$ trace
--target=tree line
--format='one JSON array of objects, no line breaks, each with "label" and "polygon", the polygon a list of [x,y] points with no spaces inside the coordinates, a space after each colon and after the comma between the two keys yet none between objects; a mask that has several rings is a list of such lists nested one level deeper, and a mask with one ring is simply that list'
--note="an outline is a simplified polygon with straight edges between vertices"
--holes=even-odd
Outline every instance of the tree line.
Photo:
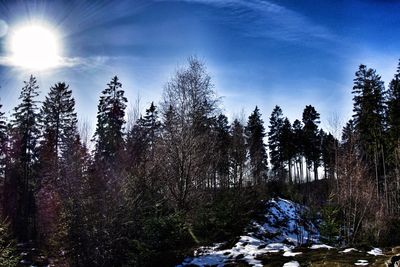
[{"label": "tree line", "polygon": [[[95,148],[91,150],[79,130],[72,91],[66,83],[60,82],[51,87],[43,102],[38,102],[39,89],[34,75],[24,82],[19,101],[10,120],[0,113],[0,138],[1,214],[9,226],[12,236],[22,243],[31,240],[51,257],[71,266],[151,266],[169,259],[172,263],[185,248],[207,242],[232,238],[262,209],[262,199],[275,194],[290,194],[295,191],[301,200],[311,202],[311,190],[302,191],[302,186],[323,182],[330,193],[322,199],[324,206],[334,207],[323,214],[329,217],[326,236],[339,236],[348,243],[356,242],[366,233],[377,242],[385,236],[378,214],[395,220],[399,213],[400,171],[400,66],[387,90],[376,71],[361,65],[356,73],[353,90],[354,116],[345,126],[341,139],[319,127],[320,115],[311,104],[306,106],[300,119],[290,122],[279,106],[275,106],[270,116],[267,131],[260,111],[257,106],[245,122],[237,117],[230,123],[219,107],[220,101],[215,93],[213,83],[204,63],[192,57],[185,66],[177,70],[164,88],[162,99],[158,105],[153,103],[131,124],[126,123],[127,100],[120,80],[115,75],[100,94],[95,132],[91,140]],[[372,207],[377,210],[376,215],[368,213]]]}]

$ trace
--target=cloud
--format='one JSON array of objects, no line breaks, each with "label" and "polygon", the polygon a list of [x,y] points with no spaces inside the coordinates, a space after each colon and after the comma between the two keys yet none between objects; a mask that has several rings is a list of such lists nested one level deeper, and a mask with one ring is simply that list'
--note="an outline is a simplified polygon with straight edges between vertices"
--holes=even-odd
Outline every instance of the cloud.
[{"label": "cloud", "polygon": [[268,37],[280,40],[291,41],[297,41],[302,40],[309,41],[310,39],[331,41],[335,39],[335,35],[326,27],[316,24],[307,17],[300,13],[283,6],[269,1],[255,0],[168,0],[164,1],[174,1],[199,4],[202,4],[226,10],[229,13],[220,13],[227,15],[222,15],[218,18],[226,23],[231,24],[240,29],[242,33],[252,37]]},{"label": "cloud", "polygon": [[[107,56],[94,56],[92,57],[59,57],[57,61],[56,65],[55,65],[51,67],[52,69],[65,68],[79,67],[88,68],[98,67],[103,65],[111,58]],[[1,56],[0,59],[0,65],[4,66],[13,67],[19,67],[24,68],[24,66],[22,66],[16,62],[15,61],[12,56]]]}]

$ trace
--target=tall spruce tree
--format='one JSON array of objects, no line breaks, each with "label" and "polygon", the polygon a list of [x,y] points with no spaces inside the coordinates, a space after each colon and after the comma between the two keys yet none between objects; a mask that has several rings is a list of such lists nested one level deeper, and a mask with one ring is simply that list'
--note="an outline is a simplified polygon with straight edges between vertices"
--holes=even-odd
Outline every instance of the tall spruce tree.
[{"label": "tall spruce tree", "polygon": [[138,126],[142,129],[143,133],[144,141],[146,145],[149,152],[149,156],[152,158],[154,157],[155,145],[155,143],[160,134],[161,123],[159,120],[158,115],[158,111],[156,107],[153,102],[152,102],[150,106],[146,111],[145,115],[138,120]]},{"label": "tall spruce tree", "polygon": [[35,212],[35,201],[34,194],[37,184],[37,177],[38,141],[40,131],[38,125],[38,102],[36,98],[38,95],[38,87],[36,78],[31,75],[28,81],[25,81],[19,98],[22,102],[14,109],[13,120],[11,121],[12,127],[12,163],[10,175],[7,179],[9,184],[6,188],[12,196],[9,196],[15,201],[10,201],[12,206],[8,207],[9,215],[13,223],[14,231],[20,240],[27,240],[34,237],[36,233]]},{"label": "tall spruce tree", "polygon": [[60,82],[51,87],[49,92],[44,101],[41,111],[41,123],[43,139],[42,142],[42,146],[51,150],[51,153],[55,155],[55,157],[47,162],[43,162],[43,164],[48,166],[55,176],[53,178],[56,180],[60,180],[60,174],[63,162],[64,164],[64,168],[67,167],[64,161],[69,157],[71,148],[75,141],[77,133],[77,116],[75,110],[75,101],[72,96],[72,92],[66,84]]},{"label": "tall spruce tree", "polygon": [[256,106],[254,111],[249,117],[245,130],[246,134],[249,153],[250,163],[250,169],[254,180],[254,184],[260,184],[266,181],[268,169],[268,161],[266,149],[264,141],[264,137],[266,136],[265,130],[258,107]]},{"label": "tall spruce tree", "polygon": [[118,77],[114,76],[108,85],[108,87],[102,91],[99,102],[98,107],[96,131],[94,135],[95,145],[95,159],[101,164],[115,164],[119,152],[123,147],[124,143],[123,134],[123,126],[125,122],[124,118],[127,100],[122,89],[122,85],[119,81]]},{"label": "tall spruce tree", "polygon": [[281,151],[282,159],[284,163],[288,167],[287,169],[289,181],[289,183],[293,183],[292,176],[292,168],[293,164],[292,163],[295,156],[295,151],[293,133],[292,127],[290,122],[288,118],[285,118],[282,125],[280,137]]},{"label": "tall spruce tree", "polygon": [[296,119],[293,123],[293,144],[294,148],[295,164],[295,181],[296,179],[298,183],[299,182],[304,179],[303,178],[303,168],[304,148],[305,150],[304,143],[304,139],[303,126],[300,120]]},{"label": "tall spruce tree", "polygon": [[115,75],[107,85],[108,87],[102,91],[98,105],[97,122],[94,137],[95,144],[94,155],[94,163],[92,170],[88,175],[88,189],[87,187],[88,202],[85,206],[85,211],[90,217],[86,227],[86,233],[89,241],[86,244],[87,249],[93,253],[88,255],[94,266],[106,266],[113,265],[120,266],[126,258],[126,234],[123,230],[122,232],[126,210],[124,206],[123,186],[125,181],[123,158],[124,148],[124,119],[127,100],[122,89],[122,85],[119,80]]},{"label": "tall spruce tree", "polygon": [[321,138],[321,145],[322,143],[321,150],[322,162],[324,170],[324,179],[331,178],[333,179],[335,177],[336,155],[338,143],[336,139],[331,133],[327,133],[325,132],[321,129],[319,133],[319,137]]},{"label": "tall spruce tree", "polygon": [[70,159],[73,155],[74,144],[77,137],[77,116],[75,110],[75,101],[72,96],[72,92],[66,84],[60,82],[51,87],[50,90],[43,103],[40,114],[40,118],[42,131],[41,146],[39,151],[40,179],[38,183],[37,201],[38,207],[38,229],[42,241],[48,245],[52,244],[54,250],[59,249],[61,245],[57,239],[60,232],[60,222],[62,202],[70,198],[72,191],[70,187],[71,181],[66,180],[76,178],[70,175],[70,169],[74,162]]},{"label": "tall spruce tree", "polygon": [[228,123],[228,119],[225,115],[221,114],[217,118],[215,123],[216,139],[216,148],[215,146],[216,154],[216,173],[218,176],[221,187],[225,188],[229,187],[229,149],[231,145],[231,140],[229,130],[230,128]]},{"label": "tall spruce tree", "polygon": [[388,92],[388,102],[387,100],[388,106],[387,115],[389,135],[392,145],[392,146],[397,147],[400,145],[400,60],[399,62],[396,73],[393,78],[389,85]]},{"label": "tall spruce tree", "polygon": [[3,188],[4,182],[5,168],[7,149],[7,127],[5,114],[2,110],[3,105],[1,103],[0,106],[0,175],[1,179],[0,188]]},{"label": "tall spruce tree", "polygon": [[317,180],[318,178],[318,168],[320,164],[320,139],[318,135],[318,127],[320,116],[313,106],[307,105],[304,110],[302,119],[304,126],[303,125],[304,148],[304,154],[306,159],[306,163],[308,171],[306,176],[308,181],[309,181],[310,176],[309,172],[313,166],[314,172],[314,179]]},{"label": "tall spruce tree", "polygon": [[377,192],[381,191],[381,186],[382,180],[386,179],[384,171],[385,170],[384,153],[385,149],[384,144],[385,120],[385,103],[384,98],[385,92],[384,83],[374,69],[368,68],[364,65],[360,65],[358,70],[355,75],[353,90],[353,111],[354,113],[353,118],[355,127],[356,128],[360,151],[359,152],[364,162],[366,162],[368,166],[371,166],[370,173],[374,175],[376,180]]},{"label": "tall spruce tree", "polygon": [[234,186],[243,187],[243,182],[245,169],[247,158],[247,152],[245,132],[244,126],[240,122],[239,120],[235,119],[232,124],[230,131],[231,139],[230,158],[231,172],[232,182]]},{"label": "tall spruce tree", "polygon": [[269,122],[270,122],[268,136],[268,144],[269,148],[270,160],[272,166],[272,170],[275,176],[279,178],[283,179],[284,173],[284,167],[282,151],[281,136],[282,128],[284,120],[282,110],[279,106],[275,106],[271,114]]}]

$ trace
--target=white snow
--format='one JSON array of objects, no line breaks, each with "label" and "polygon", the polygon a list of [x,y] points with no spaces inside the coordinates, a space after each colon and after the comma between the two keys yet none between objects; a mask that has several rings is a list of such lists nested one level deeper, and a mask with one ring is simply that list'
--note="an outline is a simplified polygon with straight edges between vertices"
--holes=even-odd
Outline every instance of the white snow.
[{"label": "white snow", "polygon": [[285,251],[283,254],[284,257],[293,257],[297,255],[302,254],[302,252],[295,252],[289,251]]},{"label": "white snow", "polygon": [[296,261],[290,261],[292,262],[288,262],[283,265],[283,267],[300,267],[300,264]]},{"label": "white snow", "polygon": [[[263,267],[262,261],[256,259],[260,254],[284,252],[283,255],[289,257],[301,254],[301,252],[292,252],[294,246],[303,244],[307,242],[318,242],[319,237],[319,233],[316,227],[309,221],[304,219],[304,214],[308,211],[306,207],[284,199],[277,198],[269,201],[266,204],[265,214],[263,220],[256,221],[252,221],[246,230],[244,235],[240,236],[239,240],[231,249],[220,250],[221,244],[217,244],[209,247],[201,247],[195,251],[193,258],[186,258],[180,267],[189,265],[206,266],[223,266],[229,262],[246,261],[250,266]],[[288,263],[298,265],[284,265],[287,266],[299,266],[298,262],[293,261]]]},{"label": "white snow", "polygon": [[358,250],[354,248],[347,248],[342,251],[339,252],[341,253],[348,253],[353,251],[357,252]]},{"label": "white snow", "polygon": [[354,265],[361,266],[365,266],[369,264],[367,260],[359,260],[355,263],[354,264]]},{"label": "white snow", "polygon": [[383,255],[382,250],[378,248],[373,248],[373,249],[367,252],[369,254],[375,256]]},{"label": "white snow", "polygon": [[310,249],[331,249],[334,247],[324,244],[315,244],[311,246]]}]

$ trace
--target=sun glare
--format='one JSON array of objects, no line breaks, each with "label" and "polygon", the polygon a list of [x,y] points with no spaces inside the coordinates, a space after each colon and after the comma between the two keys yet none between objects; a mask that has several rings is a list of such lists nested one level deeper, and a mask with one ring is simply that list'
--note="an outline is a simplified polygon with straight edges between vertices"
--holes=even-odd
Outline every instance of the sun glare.
[{"label": "sun glare", "polygon": [[20,67],[31,69],[41,70],[56,67],[60,61],[60,49],[56,34],[48,28],[37,25],[30,25],[19,28],[11,35],[10,46],[12,63]]}]

